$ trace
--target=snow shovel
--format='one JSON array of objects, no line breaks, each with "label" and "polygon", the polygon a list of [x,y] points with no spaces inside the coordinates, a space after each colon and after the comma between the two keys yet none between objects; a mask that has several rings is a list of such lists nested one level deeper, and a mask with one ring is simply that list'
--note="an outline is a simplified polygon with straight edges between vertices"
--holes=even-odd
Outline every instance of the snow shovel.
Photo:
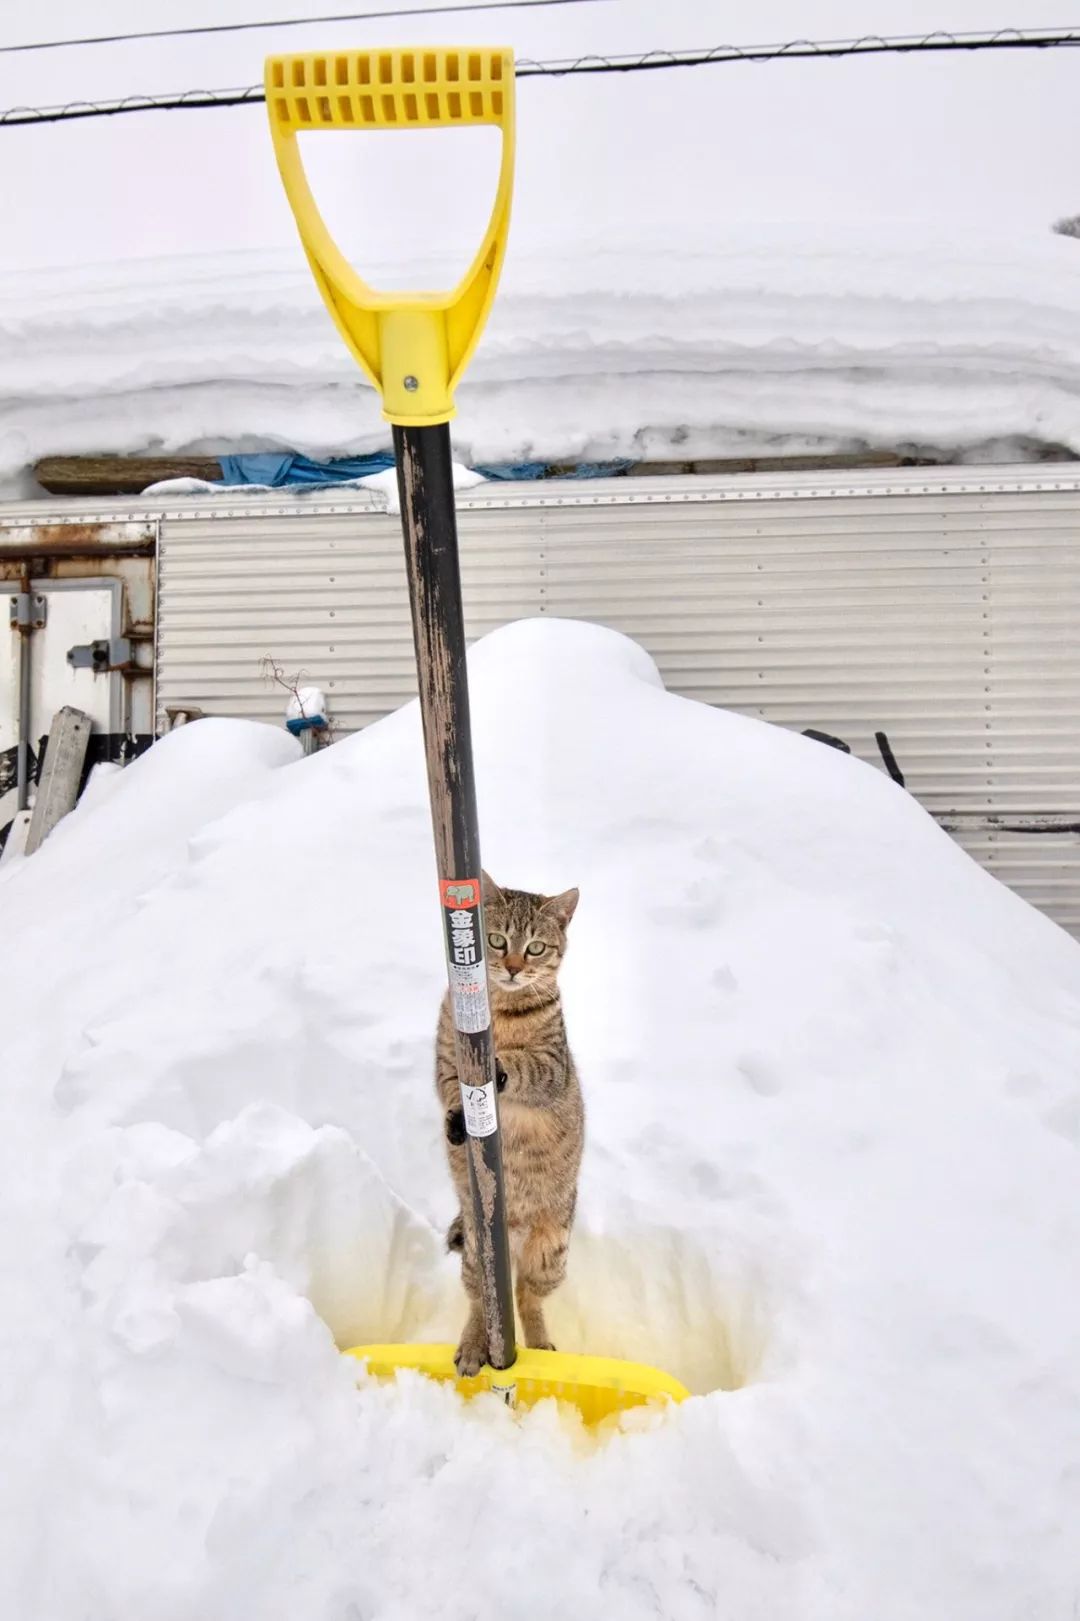
[{"label": "snow shovel", "polygon": [[[380,393],[385,417],[393,429],[442,915],[490,1361],[475,1378],[457,1377],[453,1345],[366,1345],[348,1351],[381,1378],[407,1367],[455,1384],[466,1396],[493,1390],[509,1403],[529,1404],[552,1394],[576,1405],[588,1423],[657,1398],[680,1400],[688,1393],[676,1380],[647,1366],[611,1359],[517,1348],[482,908],[481,873],[449,429],[455,388],[477,344],[493,299],[507,241],[514,153],[514,63],[509,49],[471,47],[458,49],[385,49],[276,56],[265,62],[266,98],[278,167],[315,280],[347,346]],[[307,131],[381,131],[492,125],[502,132],[502,155],[494,205],[484,239],[462,282],[450,292],[380,293],[363,282],[334,243],[321,217],[304,171],[297,135]]]}]

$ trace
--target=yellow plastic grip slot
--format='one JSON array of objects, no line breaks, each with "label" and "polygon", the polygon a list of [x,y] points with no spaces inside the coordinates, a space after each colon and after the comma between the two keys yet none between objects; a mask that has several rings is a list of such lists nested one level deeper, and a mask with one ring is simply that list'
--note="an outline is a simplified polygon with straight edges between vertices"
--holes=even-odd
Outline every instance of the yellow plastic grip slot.
[{"label": "yellow plastic grip slot", "polygon": [[[454,391],[478,341],[494,297],[508,236],[514,155],[514,69],[511,49],[465,47],[346,51],[269,57],[265,66],[266,99],[277,162],[303,246],[323,298],[348,347],[382,395],[384,419],[398,425],[425,426],[449,421],[455,414]],[[319,212],[305,172],[296,135],[306,131],[407,130],[491,125],[501,129],[502,152],[495,200],[484,240],[459,286],[448,292],[380,292],[365,283],[337,248]]]}]

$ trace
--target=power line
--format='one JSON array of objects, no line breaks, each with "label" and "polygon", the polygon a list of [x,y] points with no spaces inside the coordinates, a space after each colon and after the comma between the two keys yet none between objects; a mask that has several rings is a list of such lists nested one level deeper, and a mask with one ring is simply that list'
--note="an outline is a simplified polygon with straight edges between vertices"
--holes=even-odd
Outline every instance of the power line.
[{"label": "power line", "polygon": [[[951,35],[939,32],[924,37],[904,36],[893,37],[869,36],[843,41],[794,41],[778,46],[721,46],[701,51],[674,52],[652,51],[640,56],[585,57],[543,62],[518,59],[514,75],[521,79],[661,70],[734,62],[821,59],[888,54],[912,54],[957,51],[1044,49],[1080,46],[1080,30],[1062,31],[1000,30],[993,34]],[[42,108],[15,107],[0,112],[0,125],[8,126],[59,122],[145,111],[220,108],[265,102],[262,84],[239,88],[189,91],[181,94],[136,96],[101,103],[77,102]]]},{"label": "power line", "polygon": [[158,39],[223,34],[270,29],[313,26],[331,23],[365,21],[447,13],[464,13],[611,2],[608,0],[462,0],[462,3],[432,6],[419,5],[391,10],[356,12],[311,17],[195,26],[58,40],[0,45],[0,54],[7,54]]},{"label": "power line", "polygon": [[1080,45],[1080,30],[1034,30],[1002,29],[990,34],[950,34],[940,30],[924,36],[890,36],[866,35],[855,39],[819,41],[800,39],[781,45],[724,45],[705,50],[679,52],[651,51],[638,56],[588,56],[556,62],[536,63],[522,57],[516,64],[517,77],[558,76],[573,73],[618,73],[715,64],[736,61],[769,61],[799,59],[835,59],[852,56],[1011,49],[1037,49]]}]

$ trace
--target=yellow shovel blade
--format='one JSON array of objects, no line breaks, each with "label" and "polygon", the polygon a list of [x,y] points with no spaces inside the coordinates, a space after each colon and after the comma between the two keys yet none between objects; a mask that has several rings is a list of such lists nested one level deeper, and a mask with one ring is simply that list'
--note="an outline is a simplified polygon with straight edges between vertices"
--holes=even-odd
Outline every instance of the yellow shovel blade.
[{"label": "yellow shovel blade", "polygon": [[666,1373],[643,1364],[616,1359],[548,1351],[521,1349],[512,1368],[501,1372],[485,1366],[475,1378],[459,1379],[454,1364],[454,1346],[450,1344],[369,1345],[352,1348],[345,1354],[366,1362],[370,1373],[379,1378],[391,1378],[401,1369],[413,1369],[433,1379],[455,1384],[462,1396],[471,1397],[494,1389],[503,1392],[512,1387],[517,1405],[531,1405],[550,1396],[577,1407],[586,1424],[595,1424],[615,1413],[654,1401],[682,1401],[690,1394],[683,1385]]}]

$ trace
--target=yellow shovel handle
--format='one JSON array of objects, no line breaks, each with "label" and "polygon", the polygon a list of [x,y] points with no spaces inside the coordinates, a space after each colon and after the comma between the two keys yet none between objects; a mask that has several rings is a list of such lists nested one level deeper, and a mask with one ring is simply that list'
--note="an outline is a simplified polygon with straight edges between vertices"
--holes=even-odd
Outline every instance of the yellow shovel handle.
[{"label": "yellow shovel handle", "polygon": [[[307,257],[324,299],[348,347],[382,395],[384,418],[401,426],[424,426],[448,421],[454,416],[453,393],[478,341],[494,297],[508,236],[514,153],[514,64],[510,49],[465,47],[329,52],[268,57],[265,69],[266,98],[277,162]],[[495,200],[485,236],[463,280],[448,292],[379,292],[364,282],[336,246],[318,209],[305,172],[297,135],[307,131],[403,130],[493,125],[502,132],[502,153]]]}]

